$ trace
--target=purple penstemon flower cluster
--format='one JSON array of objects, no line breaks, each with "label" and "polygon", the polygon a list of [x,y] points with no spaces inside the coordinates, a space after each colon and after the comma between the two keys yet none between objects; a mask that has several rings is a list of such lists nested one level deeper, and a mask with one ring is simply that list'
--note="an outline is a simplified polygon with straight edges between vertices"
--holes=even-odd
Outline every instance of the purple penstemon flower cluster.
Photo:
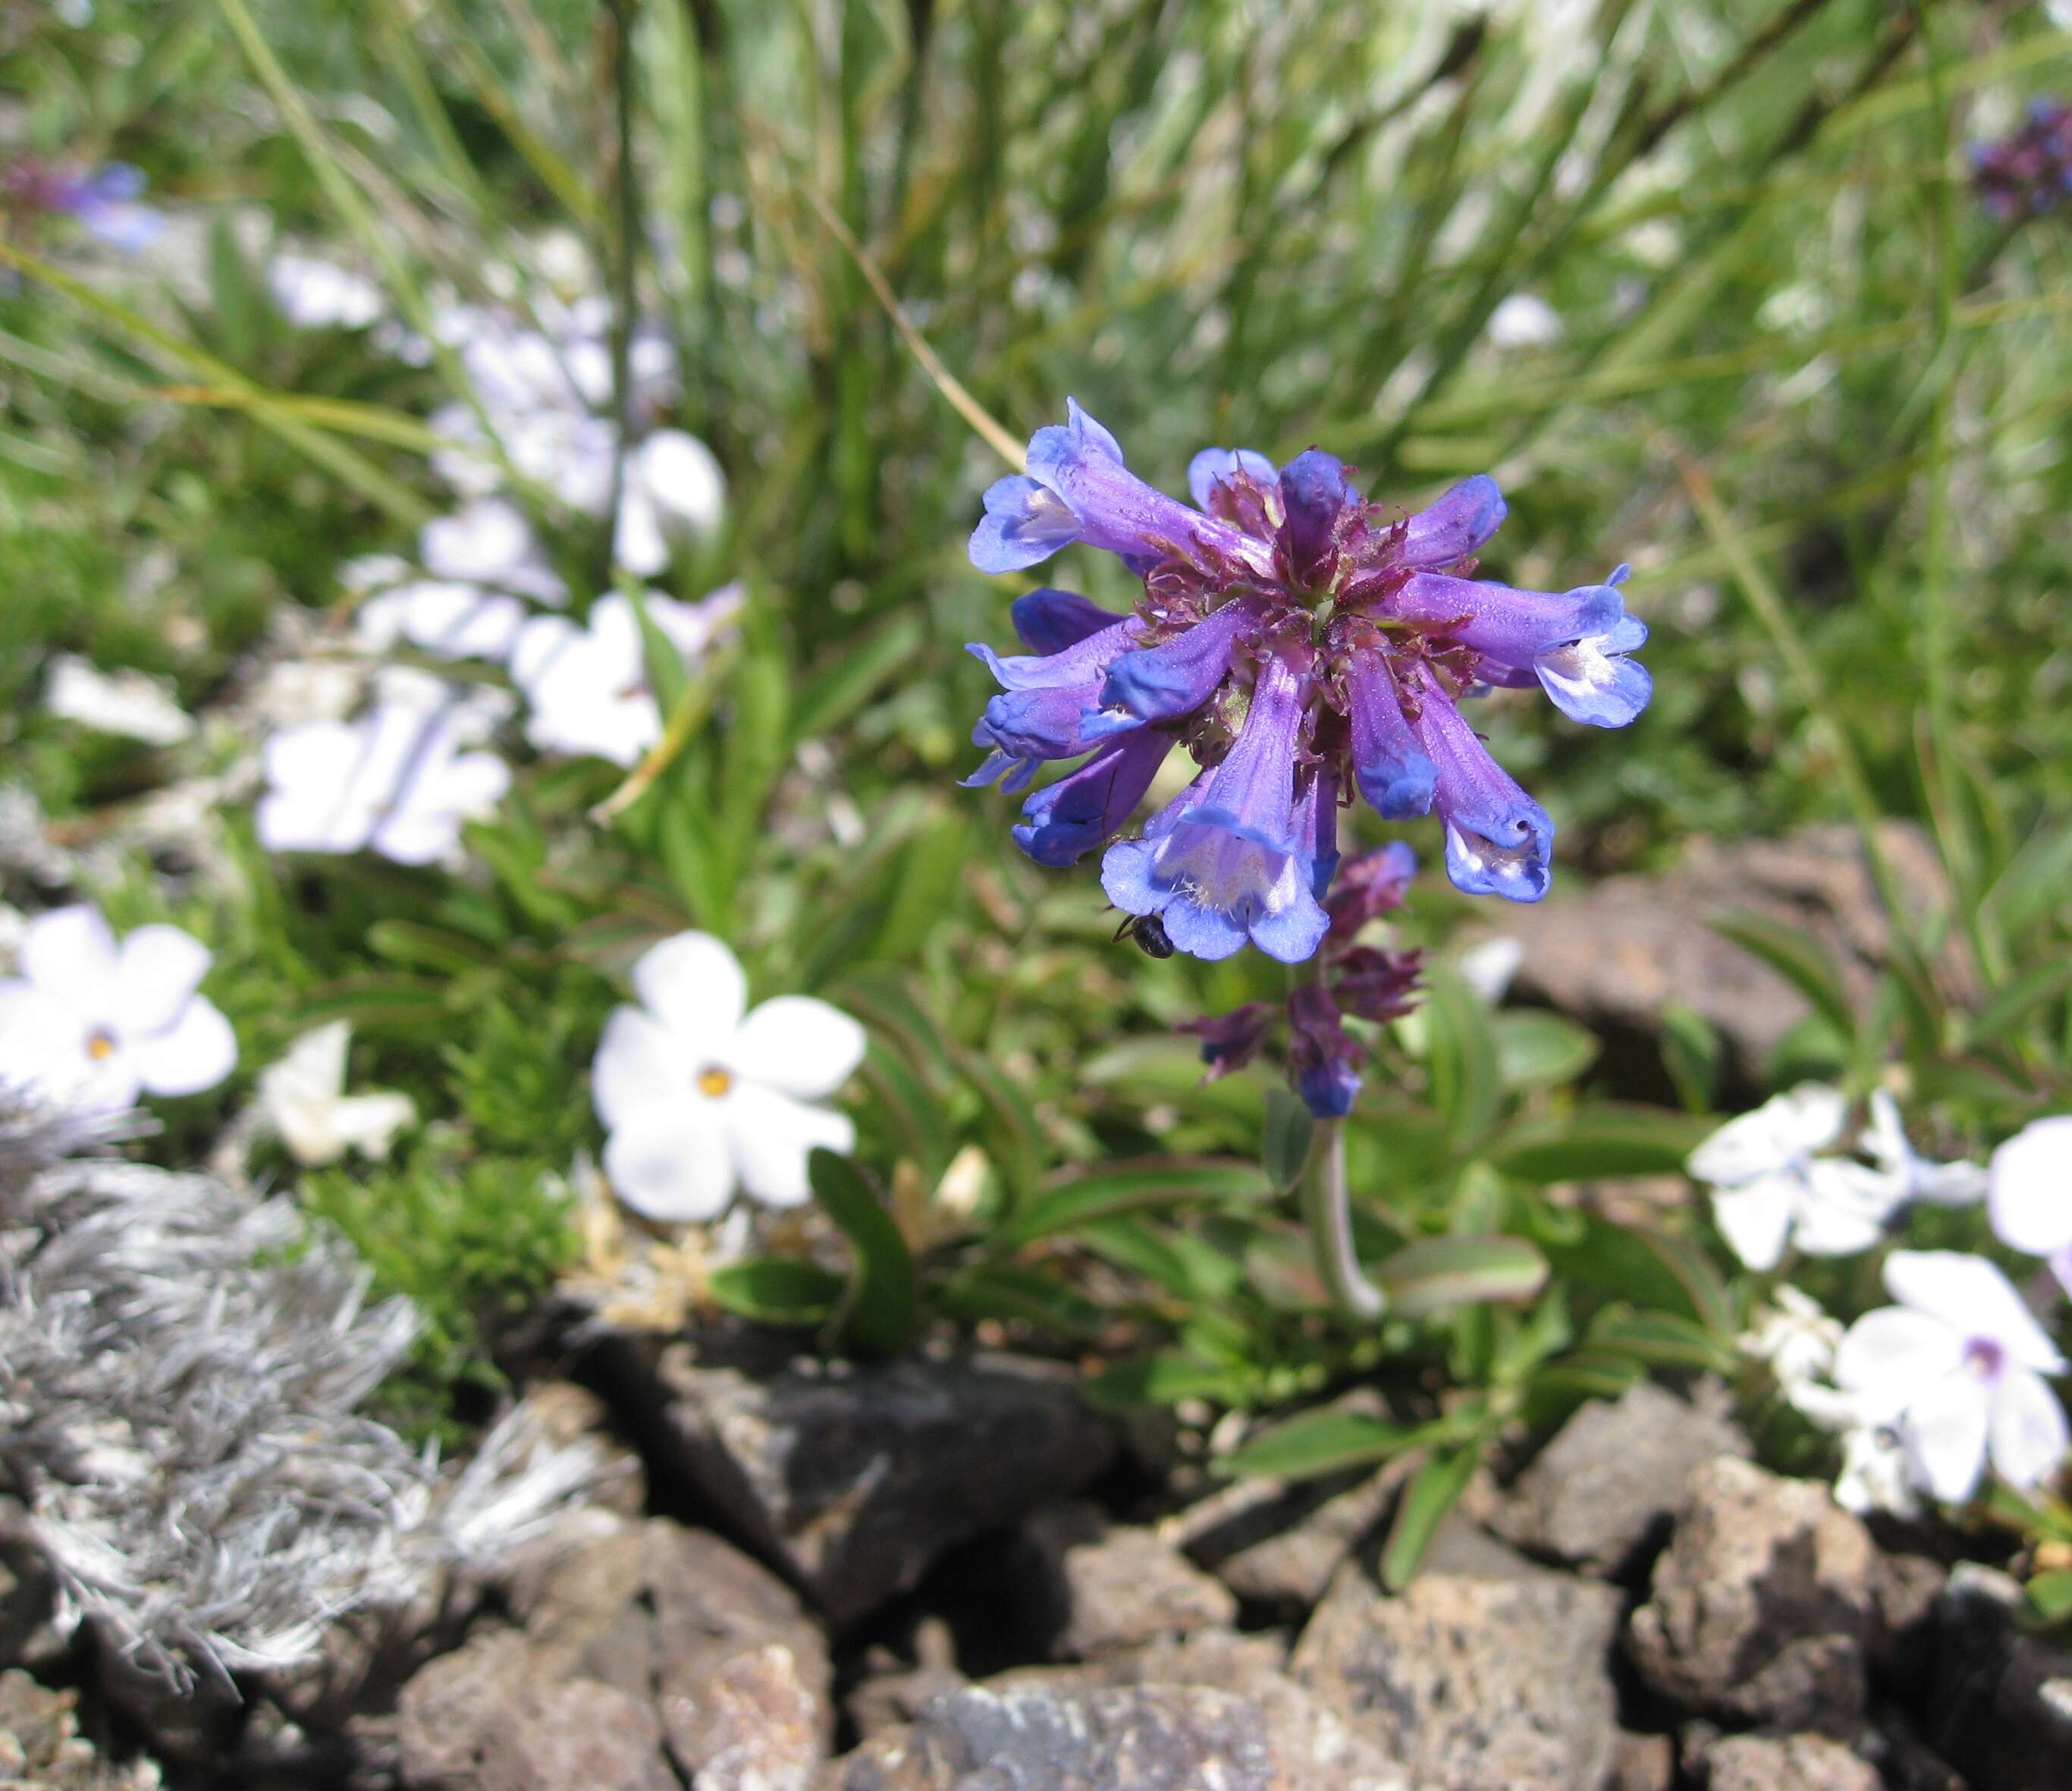
[{"label": "purple penstemon flower cluster", "polygon": [[1969,149],[1975,184],[1988,212],[2007,220],[2049,212],[2072,202],[2072,107],[2053,100],[2033,101],[2024,126],[2001,139],[1971,144]]},{"label": "purple penstemon flower cluster", "polygon": [[160,213],[141,201],[146,182],[140,171],[127,164],[113,162],[93,169],[25,158],[11,164],[0,177],[0,209],[32,219],[40,215],[68,215],[93,237],[123,254],[139,253],[156,237],[164,222]]},{"label": "purple penstemon flower cluster", "polygon": [[[1408,517],[1364,499],[1339,459],[1314,447],[1281,467],[1252,450],[1204,449],[1190,466],[1190,508],[1132,475],[1112,435],[1072,402],[1067,425],[1040,430],[1029,444],[1026,473],[993,484],[969,547],[974,565],[993,574],[1030,568],[1075,541],[1113,551],[1145,583],[1133,612],[1116,616],[1063,590],[1040,589],[1016,600],[1012,620],[1029,653],[1010,657],[973,645],[1001,684],[972,735],[990,755],[968,783],[1024,788],[1042,763],[1083,758],[1075,769],[1028,797],[1013,838],[1038,863],[1063,866],[1105,844],[1102,884],[1117,909],[1155,923],[1174,949],[1213,961],[1252,944],[1289,964],[1311,958],[1330,926],[1324,904],[1338,863],[1338,809],[1355,791],[1389,821],[1439,813],[1451,880],[1463,891],[1535,902],[1547,891],[1553,826],[1543,809],[1493,760],[1461,706],[1493,687],[1539,685],[1573,719],[1609,728],[1632,722],[1652,694],[1648,673],[1627,656],[1647,638],[1617,588],[1626,573],[1562,594],[1525,591],[1474,577],[1474,558],[1507,513],[1495,481],[1474,476]],[[1202,768],[1133,838],[1116,841],[1175,745]]]}]

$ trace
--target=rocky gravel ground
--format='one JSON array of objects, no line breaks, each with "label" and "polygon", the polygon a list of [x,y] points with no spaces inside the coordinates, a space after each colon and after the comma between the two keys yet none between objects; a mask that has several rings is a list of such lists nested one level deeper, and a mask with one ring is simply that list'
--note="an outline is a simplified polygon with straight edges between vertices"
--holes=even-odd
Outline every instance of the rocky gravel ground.
[{"label": "rocky gravel ground", "polygon": [[1071,1373],[1051,1363],[986,1353],[862,1369],[615,1339],[576,1365],[588,1388],[553,1384],[533,1396],[554,1425],[606,1438],[619,1464],[606,1492],[487,1585],[459,1586],[380,1626],[339,1625],[315,1666],[172,1700],[49,1637],[45,1587],[27,1560],[1,1586],[0,1787],[68,1791],[163,1784],[321,1791],[2061,1791],[2072,1782],[2072,1653],[2022,1629],[2012,1582],[1955,1554],[1949,1534],[1873,1534],[1815,1484],[1756,1467],[1715,1389],[1646,1387],[1577,1414],[1507,1484],[1478,1481],[1406,1591],[1386,1593],[1374,1558],[1406,1472],[1401,1464],[1303,1487],[1207,1484],[1164,1447],[1157,1427],[1123,1425],[1082,1405]]}]

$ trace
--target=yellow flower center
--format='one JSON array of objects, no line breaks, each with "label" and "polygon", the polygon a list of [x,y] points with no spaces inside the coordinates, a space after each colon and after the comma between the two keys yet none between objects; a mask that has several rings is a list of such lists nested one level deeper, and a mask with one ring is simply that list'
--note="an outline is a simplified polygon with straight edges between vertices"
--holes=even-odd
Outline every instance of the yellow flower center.
[{"label": "yellow flower center", "polygon": [[726,1094],[733,1085],[734,1078],[730,1071],[717,1066],[709,1066],[700,1072],[695,1078],[695,1084],[700,1093],[709,1098],[717,1099]]},{"label": "yellow flower center", "polygon": [[117,1048],[114,1040],[106,1031],[97,1031],[88,1035],[86,1045],[87,1055],[95,1062],[104,1061],[113,1055]]}]

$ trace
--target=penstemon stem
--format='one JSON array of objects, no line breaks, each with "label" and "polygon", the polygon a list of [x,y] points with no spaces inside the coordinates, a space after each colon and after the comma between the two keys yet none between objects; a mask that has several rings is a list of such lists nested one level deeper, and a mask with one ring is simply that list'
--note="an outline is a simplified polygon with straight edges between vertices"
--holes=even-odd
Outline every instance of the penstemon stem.
[{"label": "penstemon stem", "polygon": [[1317,1269],[1340,1316],[1368,1322],[1380,1316],[1388,1307],[1386,1295],[1364,1276],[1355,1252],[1349,1207],[1342,1121],[1328,1120],[1318,1123],[1301,1184],[1300,1201]]},{"label": "penstemon stem", "polygon": [[[1342,1317],[1363,1322],[1379,1318],[1387,1307],[1387,1296],[1363,1274],[1355,1250],[1350,1212],[1342,1120],[1322,1118],[1315,1124],[1299,1188],[1300,1206],[1310,1241],[1314,1261],[1337,1312]],[[1323,948],[1297,971],[1297,978],[1322,983],[1325,970]]]}]

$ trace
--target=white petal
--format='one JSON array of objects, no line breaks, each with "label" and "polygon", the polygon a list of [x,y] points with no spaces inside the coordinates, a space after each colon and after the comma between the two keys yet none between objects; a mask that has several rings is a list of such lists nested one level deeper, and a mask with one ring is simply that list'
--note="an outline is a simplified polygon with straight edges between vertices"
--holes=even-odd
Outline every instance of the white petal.
[{"label": "white petal", "polygon": [[1829,1256],[1850,1255],[1870,1248],[1882,1237],[1886,1221],[1904,1198],[1904,1184],[1877,1171],[1844,1159],[1822,1159],[1808,1164],[1794,1237],[1797,1247],[1811,1255]]},{"label": "white petal", "polygon": [[331,1137],[338,1142],[340,1154],[347,1148],[356,1149],[372,1159],[386,1158],[397,1134],[415,1123],[416,1109],[410,1097],[397,1091],[372,1090],[360,1095],[342,1097],[329,1103],[325,1117]]},{"label": "white petal", "polygon": [[1937,1319],[1899,1307],[1886,1307],[1867,1313],[1852,1324],[1837,1348],[1833,1373],[1836,1383],[1844,1390],[1865,1396],[1868,1408],[1889,1416],[1902,1408],[1914,1391],[1924,1383],[1957,1372],[1963,1362],[1966,1334]]},{"label": "white petal", "polygon": [[1992,1231],[2008,1247],[2033,1255],[2048,1256],[2072,1243],[2072,1114],[2035,1121],[1999,1147],[1991,1159],[1988,1213]]},{"label": "white petal", "polygon": [[1774,1267],[1782,1254],[1794,1215],[1798,1184],[1790,1175],[1766,1175],[1737,1188],[1720,1189],[1713,1195],[1712,1208],[1715,1224],[1737,1257],[1749,1268],[1762,1271]]},{"label": "white petal", "polygon": [[1913,1494],[1911,1467],[1897,1437],[1882,1427],[1855,1428],[1844,1435],[1843,1466],[1834,1488],[1836,1502],[1859,1516],[1876,1510],[1887,1510],[1905,1519],[1918,1514],[1918,1502]]},{"label": "white petal", "polygon": [[460,580],[491,580],[524,558],[532,546],[531,530],[521,513],[506,500],[491,498],[472,502],[450,517],[437,519],[424,526],[419,539],[420,558],[436,578]]},{"label": "white petal", "polygon": [[640,579],[655,576],[668,564],[668,548],[655,505],[644,490],[630,484],[623,495],[615,536],[614,556],[617,564]]},{"label": "white petal", "polygon": [[761,1204],[778,1208],[800,1205],[811,1197],[807,1164],[809,1151],[818,1146],[845,1155],[854,1148],[854,1126],[845,1114],[800,1101],[775,1089],[744,1081],[723,1105],[729,1135],[746,1192]]},{"label": "white petal", "polygon": [[696,535],[709,534],[718,524],[724,504],[724,476],[710,449],[700,439],[677,430],[660,430],[650,435],[635,451],[635,475],[664,518]]},{"label": "white petal", "polygon": [[89,1027],[70,1007],[23,979],[0,979],[0,1090],[17,1090],[64,1109],[93,1112],[118,1111],[134,1105],[138,1091],[135,1067],[120,1048],[98,1059],[88,1052]]},{"label": "white petal", "polygon": [[573,641],[581,638],[582,632],[571,621],[562,616],[542,616],[528,620],[518,634],[509,659],[509,669],[514,682],[529,693],[532,685]]},{"label": "white petal", "polygon": [[1696,1148],[1686,1164],[1693,1178],[1718,1185],[1732,1185],[1785,1167],[1800,1154],[1832,1142],[1840,1133],[1847,1107],[1843,1097],[1834,1090],[1810,1083],[1777,1096],[1758,1108],[1733,1120]]},{"label": "white petal", "polygon": [[205,998],[196,996],[187,1001],[174,1024],[161,1031],[124,1039],[122,1052],[132,1060],[143,1089],[155,1095],[172,1097],[191,1094],[216,1085],[234,1069],[237,1052],[235,1035],[225,1016]]},{"label": "white petal", "polygon": [[1952,1505],[1965,1501],[1976,1488],[1985,1464],[1992,1394],[1983,1381],[1969,1371],[1959,1370],[1918,1387],[1898,1428],[1918,1480],[1938,1500]]},{"label": "white petal", "polygon": [[212,953],[191,935],[167,924],[150,924],[136,929],[124,937],[118,956],[118,979],[113,1018],[117,1031],[125,1034],[154,1032],[171,1024],[197,987],[212,961]]},{"label": "white petal", "polygon": [[644,1216],[661,1223],[695,1223],[716,1217],[731,1198],[735,1180],[734,1167],[718,1104],[698,1101],[665,1113],[652,1112],[610,1132],[602,1159],[607,1179],[623,1201]]},{"label": "white petal", "polygon": [[690,1061],[676,1036],[650,1015],[632,1006],[616,1007],[606,1022],[593,1065],[593,1099],[600,1122],[609,1130],[631,1124],[641,1114],[669,1111],[684,1104],[699,1065]]},{"label": "white petal", "polygon": [[741,1023],[746,1004],[746,979],[737,959],[725,943],[710,934],[693,931],[676,935],[652,947],[633,966],[631,982],[644,1006],[673,1033],[688,1056],[722,1062]]},{"label": "white petal", "polygon": [[852,1018],[821,1000],[805,996],[780,996],[763,1003],[746,1016],[727,1060],[742,1077],[808,1100],[825,1097],[837,1090],[861,1062],[868,1042],[863,1028]]},{"label": "white petal", "polygon": [[23,933],[17,956],[21,973],[38,989],[89,1020],[105,1020],[112,1007],[117,980],[118,953],[114,938],[101,911],[86,904],[48,911],[30,921]]},{"label": "white petal", "polygon": [[1967,1338],[1985,1338],[2000,1344],[2015,1362],[2045,1373],[2063,1373],[2066,1365],[2051,1340],[1998,1267],[1984,1259],[1956,1252],[1898,1250],[1887,1258],[1883,1275],[1888,1290],[1905,1305],[1939,1319]]},{"label": "white petal", "polygon": [[1991,1413],[1990,1452],[1995,1470],[2012,1485],[2029,1489],[2052,1477],[2065,1457],[2069,1443],[2066,1415],[2055,1393],[2038,1374],[2012,1367],[2003,1373]]}]

